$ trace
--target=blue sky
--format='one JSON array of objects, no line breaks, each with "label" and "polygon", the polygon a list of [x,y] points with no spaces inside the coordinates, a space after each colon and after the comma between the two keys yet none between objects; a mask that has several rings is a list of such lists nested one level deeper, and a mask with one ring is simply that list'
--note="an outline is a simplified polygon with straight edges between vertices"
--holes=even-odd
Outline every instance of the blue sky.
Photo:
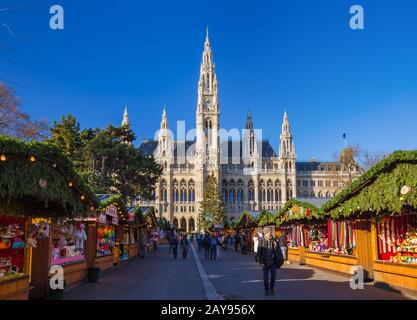
[{"label": "blue sky", "polygon": [[[284,109],[288,111],[299,161],[314,157],[321,160],[334,160],[334,154],[344,146],[342,134],[347,133],[349,143],[370,151],[383,150],[387,152],[400,149],[417,149],[416,119],[417,115],[417,2],[413,0],[363,0],[347,1],[341,0],[207,1],[117,1],[85,1],[3,0],[0,8],[21,5],[12,10],[0,11],[0,21],[6,23],[15,35],[2,40],[8,48],[0,48],[0,77],[14,88],[22,103],[22,109],[36,119],[44,119],[51,123],[69,112],[76,116],[83,127],[104,127],[108,124],[120,124],[125,103],[128,104],[130,119],[139,141],[153,136],[159,126],[163,104],[167,105],[168,118],[171,126],[178,120],[185,120],[187,130],[195,125],[198,74],[205,35],[205,26],[209,26],[219,82],[221,109],[221,126],[227,129],[243,127],[248,109],[252,112],[255,128],[262,128],[264,137],[277,149]],[[65,30],[54,31],[49,28],[49,7],[54,4],[63,5],[65,12]],[[349,7],[360,3],[365,11],[365,31],[349,29]]]}]

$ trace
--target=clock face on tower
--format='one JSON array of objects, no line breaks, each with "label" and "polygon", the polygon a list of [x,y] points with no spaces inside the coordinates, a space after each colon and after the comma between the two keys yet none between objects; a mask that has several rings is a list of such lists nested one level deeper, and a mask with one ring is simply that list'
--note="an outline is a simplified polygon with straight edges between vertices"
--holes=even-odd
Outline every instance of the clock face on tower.
[{"label": "clock face on tower", "polygon": [[208,105],[211,104],[211,100],[209,99],[207,100],[206,101],[206,102]]}]

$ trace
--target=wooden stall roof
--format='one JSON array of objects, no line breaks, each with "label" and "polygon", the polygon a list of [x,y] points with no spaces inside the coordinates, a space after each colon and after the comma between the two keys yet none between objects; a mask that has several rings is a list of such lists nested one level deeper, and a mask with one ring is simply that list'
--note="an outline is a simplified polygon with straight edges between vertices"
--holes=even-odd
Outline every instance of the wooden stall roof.
[{"label": "wooden stall roof", "polygon": [[6,136],[0,136],[0,211],[9,215],[19,215],[50,218],[59,217],[75,217],[84,215],[93,207],[98,205],[98,200],[92,191],[75,171],[72,163],[55,144],[44,142],[25,142]]},{"label": "wooden stall roof", "polygon": [[275,220],[276,225],[278,226],[290,224],[297,222],[311,223],[312,222],[318,222],[323,221],[324,217],[319,208],[312,204],[308,202],[295,199],[290,199],[278,213]]},{"label": "wooden stall roof", "polygon": [[403,213],[409,211],[415,211],[417,208],[417,151],[396,151],[375,165],[343,191],[334,198],[322,206],[321,210],[326,214],[333,218],[354,217],[365,217],[381,215],[389,215]]}]

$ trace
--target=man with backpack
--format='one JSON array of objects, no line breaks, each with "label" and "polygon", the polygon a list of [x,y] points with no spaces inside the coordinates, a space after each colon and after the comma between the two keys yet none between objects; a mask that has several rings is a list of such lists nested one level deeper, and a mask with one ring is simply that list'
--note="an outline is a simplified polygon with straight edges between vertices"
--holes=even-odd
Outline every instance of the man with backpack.
[{"label": "man with backpack", "polygon": [[263,273],[265,292],[265,296],[273,295],[275,294],[274,287],[275,286],[276,272],[277,268],[280,268],[284,262],[284,260],[282,252],[278,242],[273,236],[271,227],[264,227],[263,232],[264,236],[259,240],[258,249],[258,257],[259,261],[263,266]]},{"label": "man with backpack", "polygon": [[210,260],[216,260],[217,256],[217,252],[218,240],[216,236],[217,235],[212,234],[210,237]]},{"label": "man with backpack", "polygon": [[210,238],[208,234],[205,234],[205,235],[202,241],[202,245],[204,250],[205,255],[205,259],[208,260],[209,258],[210,242]]}]

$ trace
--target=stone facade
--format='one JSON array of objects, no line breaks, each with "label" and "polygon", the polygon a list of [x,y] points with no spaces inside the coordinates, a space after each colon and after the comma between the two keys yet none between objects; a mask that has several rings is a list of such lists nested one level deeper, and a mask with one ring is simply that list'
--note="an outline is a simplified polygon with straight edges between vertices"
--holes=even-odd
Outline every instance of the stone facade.
[{"label": "stone facade", "polygon": [[279,153],[275,153],[268,141],[259,141],[253,125],[252,117],[249,112],[240,140],[225,139],[221,138],[220,121],[220,106],[218,96],[218,84],[210,41],[207,33],[200,71],[196,117],[196,138],[192,141],[175,141],[169,129],[167,115],[164,107],[157,141],[143,141],[140,148],[145,155],[152,156],[163,166],[164,170],[155,190],[155,200],[151,202],[140,201],[141,206],[154,206],[159,216],[188,231],[196,231],[200,204],[202,200],[206,178],[210,173],[217,177],[229,220],[232,217],[238,218],[243,210],[256,211],[262,210],[277,211],[292,197],[333,197],[343,186],[348,176],[339,163],[297,162],[293,138],[287,113],[283,117],[280,140]]}]

